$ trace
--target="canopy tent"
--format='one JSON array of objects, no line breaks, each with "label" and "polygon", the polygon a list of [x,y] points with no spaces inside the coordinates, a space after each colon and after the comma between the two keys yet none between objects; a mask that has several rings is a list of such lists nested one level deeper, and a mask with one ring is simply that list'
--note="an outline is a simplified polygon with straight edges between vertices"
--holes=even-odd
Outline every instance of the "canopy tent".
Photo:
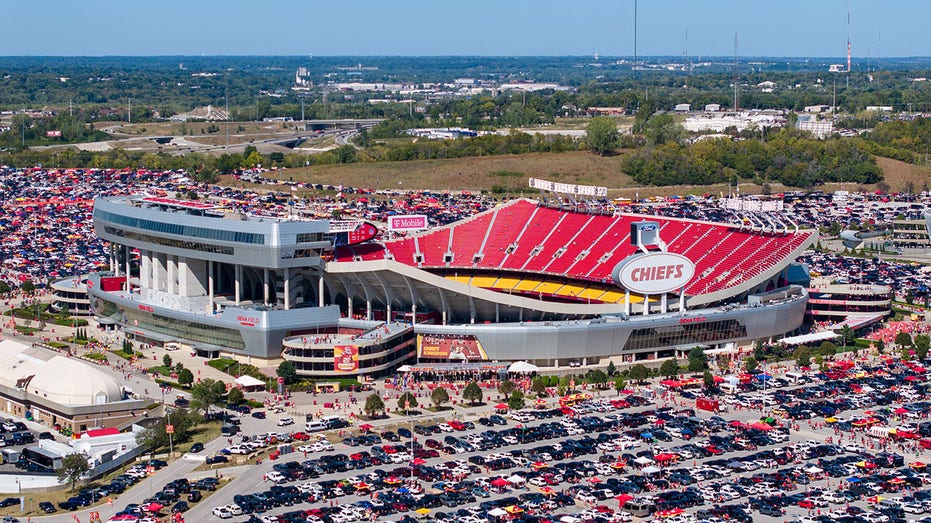
[{"label": "canopy tent", "polygon": [[235,382],[237,386],[244,388],[265,387],[266,385],[265,383],[251,376],[247,375],[243,375],[236,378]]},{"label": "canopy tent", "polygon": [[655,466],[649,466],[642,469],[642,473],[649,474],[655,474],[661,472],[661,469]]},{"label": "canopy tent", "polygon": [[832,340],[841,336],[839,334],[831,331],[824,331],[820,332],[812,333],[801,335],[782,338],[776,341],[785,344],[788,345],[804,345],[822,341]]},{"label": "canopy tent", "polygon": [[639,465],[648,465],[650,464],[654,461],[644,456],[640,456],[635,459],[634,460],[635,463]]},{"label": "canopy tent", "polygon": [[539,367],[535,365],[529,363],[525,361],[518,361],[513,363],[508,367],[507,372],[510,373],[530,373],[539,372]]}]

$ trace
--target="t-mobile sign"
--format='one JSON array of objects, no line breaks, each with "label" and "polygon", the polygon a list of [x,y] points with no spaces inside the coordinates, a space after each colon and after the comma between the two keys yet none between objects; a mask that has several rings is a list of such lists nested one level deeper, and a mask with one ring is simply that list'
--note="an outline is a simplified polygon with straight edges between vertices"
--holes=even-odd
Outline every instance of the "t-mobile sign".
[{"label": "t-mobile sign", "polygon": [[394,231],[401,231],[420,230],[428,228],[428,223],[427,216],[423,215],[399,215],[397,216],[389,216],[388,220],[389,230]]}]

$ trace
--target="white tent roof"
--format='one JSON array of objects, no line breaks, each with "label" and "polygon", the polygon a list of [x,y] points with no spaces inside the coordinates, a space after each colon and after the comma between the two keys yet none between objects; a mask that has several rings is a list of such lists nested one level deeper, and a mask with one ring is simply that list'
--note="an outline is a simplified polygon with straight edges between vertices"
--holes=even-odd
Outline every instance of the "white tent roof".
[{"label": "white tent roof", "polygon": [[642,465],[647,465],[653,462],[651,459],[644,456],[640,456],[642,457],[638,457],[633,461],[637,464]]},{"label": "white tent roof", "polygon": [[525,483],[527,479],[523,477],[515,474],[506,479],[508,482],[516,484]]},{"label": "white tent roof", "polygon": [[650,467],[645,467],[642,471],[643,473],[648,474],[653,474],[661,472],[661,469],[655,466],[648,466]]},{"label": "white tent roof", "polygon": [[488,515],[495,517],[499,517],[507,515],[507,513],[504,509],[500,508],[494,508],[488,512]]},{"label": "white tent roof", "polygon": [[820,341],[824,341],[838,338],[840,335],[831,331],[823,331],[821,332],[811,333],[798,336],[787,337],[777,340],[780,343],[784,343],[788,345],[801,345]]},{"label": "white tent roof", "polygon": [[265,383],[251,376],[243,375],[235,379],[235,383],[240,386],[245,387],[265,386]]},{"label": "white tent roof", "polygon": [[539,367],[535,365],[529,363],[525,361],[520,361],[512,363],[508,368],[507,371],[509,373],[530,373],[539,371]]}]

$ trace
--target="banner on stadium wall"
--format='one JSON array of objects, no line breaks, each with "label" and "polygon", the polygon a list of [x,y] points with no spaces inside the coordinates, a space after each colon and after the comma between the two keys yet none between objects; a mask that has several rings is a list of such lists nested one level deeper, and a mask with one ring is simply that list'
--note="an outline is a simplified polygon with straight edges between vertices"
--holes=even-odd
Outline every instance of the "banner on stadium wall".
[{"label": "banner on stadium wall", "polygon": [[359,368],[359,364],[358,355],[359,357],[358,347],[351,345],[336,345],[334,348],[334,371],[339,372],[356,372]]},{"label": "banner on stadium wall", "polygon": [[417,338],[417,350],[419,358],[462,360],[488,360],[487,355],[479,341],[473,336],[464,335],[458,336],[419,334]]},{"label": "banner on stadium wall", "polygon": [[428,220],[426,215],[397,215],[397,216],[388,216],[388,225],[390,231],[399,231],[422,230],[428,228]]},{"label": "banner on stadium wall", "polygon": [[49,137],[61,137],[62,135],[62,131],[60,130],[50,130],[46,131],[46,136]]},{"label": "banner on stadium wall", "polygon": [[551,192],[566,194],[570,194],[586,196],[607,197],[608,193],[607,187],[590,186],[561,183],[538,179],[529,178],[529,187]]}]

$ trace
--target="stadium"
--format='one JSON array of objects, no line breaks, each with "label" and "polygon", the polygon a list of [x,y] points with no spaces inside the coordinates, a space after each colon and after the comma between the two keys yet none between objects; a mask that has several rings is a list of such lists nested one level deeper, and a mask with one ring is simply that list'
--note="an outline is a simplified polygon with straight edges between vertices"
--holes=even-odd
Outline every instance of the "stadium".
[{"label": "stadium", "polygon": [[[91,303],[98,316],[147,341],[182,343],[210,358],[221,354],[273,363],[283,358],[294,362],[300,374],[318,377],[389,374],[402,365],[463,366],[526,361],[541,368],[628,363],[682,355],[693,347],[724,348],[793,333],[802,326],[808,298],[803,272],[789,270],[796,257],[817,240],[817,233],[784,226],[759,227],[586,210],[544,196],[539,200],[517,199],[443,227],[427,228],[426,216],[401,216],[391,224],[398,238],[375,241],[372,234],[345,237],[346,225],[327,222],[225,217],[215,209],[195,210],[176,202],[98,200],[94,216],[98,233],[115,245],[113,265],[124,272],[90,278]],[[363,221],[347,229],[356,231],[372,227]],[[316,241],[304,249],[299,239]],[[138,250],[142,261],[130,261]],[[189,227],[168,227],[177,221]]]}]

